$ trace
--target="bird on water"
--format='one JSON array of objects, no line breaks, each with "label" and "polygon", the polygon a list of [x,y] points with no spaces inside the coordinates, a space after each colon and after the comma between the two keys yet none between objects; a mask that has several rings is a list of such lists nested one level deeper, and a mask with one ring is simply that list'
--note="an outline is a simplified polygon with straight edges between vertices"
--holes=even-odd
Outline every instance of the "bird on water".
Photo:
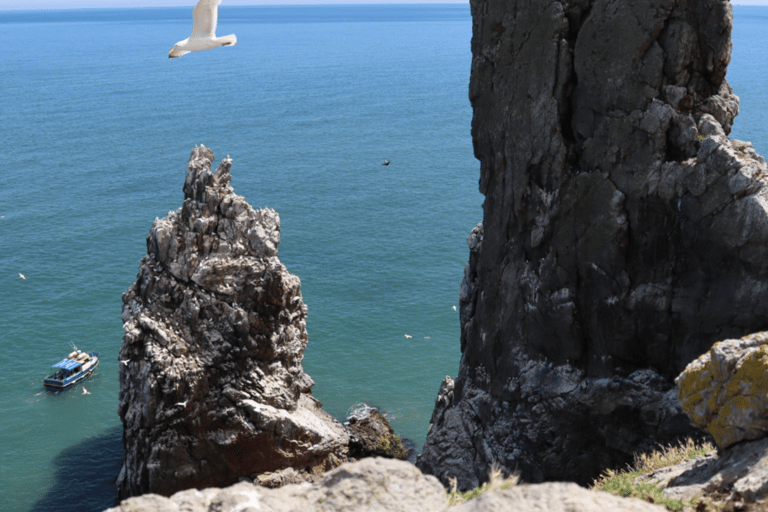
[{"label": "bird on water", "polygon": [[237,40],[236,36],[232,34],[218,38],[215,34],[217,26],[218,10],[221,0],[199,0],[193,11],[193,24],[191,36],[183,40],[176,43],[169,52],[169,58],[177,58],[193,51],[201,51],[211,49],[220,46],[232,46],[236,44]]}]

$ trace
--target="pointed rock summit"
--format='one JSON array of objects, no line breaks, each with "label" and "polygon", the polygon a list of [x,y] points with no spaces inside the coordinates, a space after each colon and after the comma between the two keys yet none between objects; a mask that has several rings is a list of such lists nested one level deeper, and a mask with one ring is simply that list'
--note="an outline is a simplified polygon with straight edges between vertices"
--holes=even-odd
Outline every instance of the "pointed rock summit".
[{"label": "pointed rock summit", "polygon": [[299,278],[289,273],[277,257],[281,222],[274,209],[254,209],[230,187],[232,159],[226,158],[212,173],[213,152],[203,146],[192,151],[184,185],[185,198],[182,208],[153,223],[136,282],[123,294],[124,343],[120,351],[120,414],[124,427],[125,460],[118,480],[120,499],[148,492],[169,495],[182,489],[230,485],[242,478],[291,467],[307,475],[327,470],[345,461],[351,436],[340,423],[321,409],[321,404],[311,396],[313,381],[301,365],[308,338],[306,327],[307,310],[302,298]]}]

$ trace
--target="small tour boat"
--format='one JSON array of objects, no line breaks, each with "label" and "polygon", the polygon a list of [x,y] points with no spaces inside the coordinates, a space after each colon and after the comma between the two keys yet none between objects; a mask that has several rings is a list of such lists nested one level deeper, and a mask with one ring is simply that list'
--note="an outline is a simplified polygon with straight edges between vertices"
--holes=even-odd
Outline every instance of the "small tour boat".
[{"label": "small tour boat", "polygon": [[47,377],[44,381],[45,387],[51,390],[62,390],[70,387],[80,381],[85,379],[91,375],[99,362],[99,352],[93,352],[88,354],[81,351],[76,348],[68,357],[53,365],[53,368],[60,368],[56,373]]}]

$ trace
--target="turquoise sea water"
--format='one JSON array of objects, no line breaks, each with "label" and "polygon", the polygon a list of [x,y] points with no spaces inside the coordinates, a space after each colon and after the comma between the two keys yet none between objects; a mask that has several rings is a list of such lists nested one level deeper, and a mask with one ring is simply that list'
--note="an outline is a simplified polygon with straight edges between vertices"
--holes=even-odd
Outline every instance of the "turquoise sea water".
[{"label": "turquoise sea water", "polygon": [[[282,217],[281,260],[301,281],[309,313],[305,370],[317,381],[313,393],[339,418],[360,401],[385,408],[399,433],[422,445],[439,385],[445,374],[456,375],[459,358],[458,294],[467,254],[466,235],[481,218],[482,197],[477,191],[478,169],[470,139],[471,110],[467,98],[470,58],[471,21],[467,5],[393,5],[383,6],[220,7],[219,34],[237,33],[238,45],[167,60],[171,44],[188,36],[191,9],[131,9],[23,12],[0,11],[0,153],[3,169],[0,173],[0,511],[97,511],[111,506],[122,453],[120,420],[117,416],[117,354],[122,341],[121,294],[134,281],[152,220],[180,207],[184,173],[191,148],[201,143],[234,160],[232,186],[255,207],[274,207]],[[753,141],[761,154],[768,154],[768,135],[763,119],[768,99],[768,79],[762,53],[768,42],[768,8],[736,7],[733,62],[727,76],[743,103],[732,136]],[[83,386],[58,395],[43,392],[42,381],[50,365],[69,353],[69,343],[104,356],[96,376]]]}]

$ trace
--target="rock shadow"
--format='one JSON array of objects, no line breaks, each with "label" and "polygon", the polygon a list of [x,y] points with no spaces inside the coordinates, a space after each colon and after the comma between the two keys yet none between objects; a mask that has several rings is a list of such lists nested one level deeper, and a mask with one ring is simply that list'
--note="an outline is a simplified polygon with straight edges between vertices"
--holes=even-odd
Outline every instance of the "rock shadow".
[{"label": "rock shadow", "polygon": [[116,479],[119,473],[124,453],[122,441],[122,426],[115,426],[96,436],[88,439],[64,450],[56,456],[53,463],[55,468],[55,484],[30,508],[30,512],[78,512],[101,511],[114,506],[117,495]]}]

